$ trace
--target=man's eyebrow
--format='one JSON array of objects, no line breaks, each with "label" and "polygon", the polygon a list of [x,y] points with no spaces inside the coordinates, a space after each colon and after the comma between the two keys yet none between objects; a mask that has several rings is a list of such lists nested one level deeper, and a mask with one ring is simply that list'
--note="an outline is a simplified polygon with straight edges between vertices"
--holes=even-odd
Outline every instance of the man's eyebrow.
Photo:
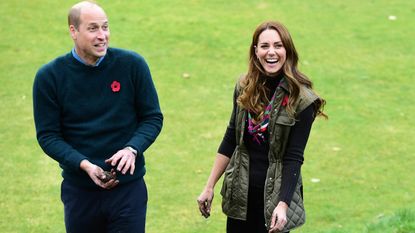
[{"label": "man's eyebrow", "polygon": [[106,21],[102,23],[95,22],[91,22],[87,25],[89,26],[93,26],[100,25],[108,24],[108,21]]}]

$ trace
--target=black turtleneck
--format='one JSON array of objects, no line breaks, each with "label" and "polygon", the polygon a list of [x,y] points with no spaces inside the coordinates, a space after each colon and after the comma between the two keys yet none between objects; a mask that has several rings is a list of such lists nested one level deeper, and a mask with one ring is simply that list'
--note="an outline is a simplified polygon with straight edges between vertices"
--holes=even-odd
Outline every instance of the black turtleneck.
[{"label": "black turtleneck", "polygon": [[[282,181],[279,200],[284,201],[289,205],[291,201],[297,183],[301,168],[304,159],[303,154],[309,135],[314,118],[314,106],[312,104],[299,114],[296,123],[291,129],[285,154],[283,158]],[[250,158],[249,185],[250,190],[256,189],[263,192],[268,165],[269,137],[268,130],[265,135],[265,141],[260,144],[253,140],[251,134],[248,133],[247,127],[245,127],[244,142],[247,147]],[[217,152],[231,158],[236,146],[235,123],[232,116],[222,142]],[[281,79],[281,76],[277,77],[266,77],[264,83],[268,90],[268,98],[271,99]],[[237,104],[236,101],[237,98],[236,93],[234,93],[232,114],[235,114]]]}]

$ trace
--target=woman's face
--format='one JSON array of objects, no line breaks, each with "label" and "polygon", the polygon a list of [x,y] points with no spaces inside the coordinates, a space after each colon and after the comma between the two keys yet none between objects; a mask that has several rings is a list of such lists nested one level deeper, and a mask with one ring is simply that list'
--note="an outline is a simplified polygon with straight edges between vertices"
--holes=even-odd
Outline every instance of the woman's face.
[{"label": "woman's face", "polygon": [[265,71],[267,75],[274,76],[278,74],[284,64],[286,60],[286,50],[277,31],[272,29],[267,29],[260,34],[258,39],[258,43],[255,48],[255,53],[257,57]]}]

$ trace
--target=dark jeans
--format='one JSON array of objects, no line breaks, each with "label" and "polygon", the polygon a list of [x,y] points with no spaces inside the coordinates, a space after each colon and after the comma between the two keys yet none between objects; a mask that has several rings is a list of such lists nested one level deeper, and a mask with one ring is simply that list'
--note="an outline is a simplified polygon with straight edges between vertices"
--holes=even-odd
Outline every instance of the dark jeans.
[{"label": "dark jeans", "polygon": [[61,198],[64,205],[65,221],[66,231],[69,233],[89,233],[93,232],[102,233],[145,233],[145,224],[147,204],[147,189],[143,178],[129,183],[118,186],[111,190],[95,189],[94,190],[86,189],[75,186],[64,180],[61,187]]},{"label": "dark jeans", "polygon": [[248,198],[248,206],[247,219],[246,221],[235,219],[228,217],[227,220],[227,225],[226,232],[229,233],[269,233],[265,226],[264,211],[264,195],[263,188],[258,187],[258,188],[254,187],[249,189]]}]

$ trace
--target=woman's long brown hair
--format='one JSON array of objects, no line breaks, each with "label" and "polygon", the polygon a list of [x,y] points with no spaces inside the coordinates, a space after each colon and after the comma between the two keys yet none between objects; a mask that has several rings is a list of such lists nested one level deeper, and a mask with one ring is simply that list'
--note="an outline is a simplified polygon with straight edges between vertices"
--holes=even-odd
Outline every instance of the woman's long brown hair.
[{"label": "woman's long brown hair", "polygon": [[[261,33],[266,30],[276,30],[280,36],[281,40],[286,51],[286,60],[281,70],[286,78],[290,94],[289,95],[289,101],[287,105],[287,112],[293,118],[295,114],[294,104],[298,101],[302,85],[308,88],[312,89],[313,85],[306,75],[300,72],[297,67],[298,61],[298,55],[291,36],[285,26],[278,22],[274,21],[266,21],[257,27],[253,35],[249,53],[249,63],[248,72],[245,77],[240,80],[240,84],[243,90],[237,101],[239,105],[253,113],[255,120],[259,121],[262,119],[265,107],[269,101],[266,88],[264,85],[264,81],[260,74],[266,75],[266,73],[256,56],[255,49],[258,43],[258,40]],[[325,99],[319,98],[315,103],[315,114],[328,118],[323,112],[323,108],[325,104]]]}]

